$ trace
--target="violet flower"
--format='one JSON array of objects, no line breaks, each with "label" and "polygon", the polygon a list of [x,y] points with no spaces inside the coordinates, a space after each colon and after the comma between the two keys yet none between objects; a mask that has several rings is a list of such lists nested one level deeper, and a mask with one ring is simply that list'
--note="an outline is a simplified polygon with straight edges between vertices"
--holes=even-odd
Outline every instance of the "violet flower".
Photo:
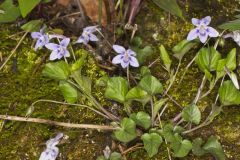
[{"label": "violet flower", "polygon": [[134,67],[139,67],[139,64],[137,59],[135,58],[136,54],[135,52],[130,49],[126,50],[124,47],[117,45],[113,45],[113,49],[120,55],[115,56],[112,61],[113,64],[121,64],[122,68],[125,68],[129,66],[129,64]]},{"label": "violet flower", "polygon": [[68,38],[64,38],[64,39],[60,41],[60,44],[50,43],[46,44],[45,47],[51,50],[52,50],[52,52],[50,56],[50,60],[61,59],[63,57],[69,57],[70,55],[69,51],[67,49],[68,43],[69,45],[70,39]]},{"label": "violet flower", "polygon": [[201,19],[200,20],[195,18],[192,18],[192,24],[196,26],[196,28],[191,30],[188,35],[187,40],[191,41],[192,40],[197,38],[198,37],[202,43],[205,43],[207,40],[208,36],[211,37],[218,37],[219,35],[219,34],[214,28],[207,26],[209,25],[211,21],[211,17],[209,16],[206,17]]},{"label": "violet flower", "polygon": [[231,33],[229,33],[223,36],[225,38],[232,38],[238,45],[239,47],[240,45],[240,31],[238,30],[239,31],[234,31]]},{"label": "violet flower", "polygon": [[96,30],[97,28],[97,26],[89,26],[85,28],[84,27],[82,35],[80,36],[76,42],[77,43],[82,43],[86,45],[89,41],[98,41],[98,40],[97,36],[93,34]]},{"label": "violet flower", "polygon": [[40,157],[39,160],[55,160],[57,157],[59,153],[59,149],[56,146],[59,142],[62,137],[63,137],[63,133],[58,133],[56,137],[51,139],[46,142],[46,149],[42,152]]},{"label": "violet flower", "polygon": [[37,40],[37,41],[34,48],[36,50],[39,48],[41,48],[50,42],[49,41],[48,34],[47,36],[44,32],[44,29],[43,28],[39,30],[41,31],[39,32],[32,32],[31,35],[32,38]]}]

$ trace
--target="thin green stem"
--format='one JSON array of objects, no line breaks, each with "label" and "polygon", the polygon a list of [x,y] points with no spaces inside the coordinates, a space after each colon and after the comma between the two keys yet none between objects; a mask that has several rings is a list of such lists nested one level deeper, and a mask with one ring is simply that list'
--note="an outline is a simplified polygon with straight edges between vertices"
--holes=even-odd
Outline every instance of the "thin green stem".
[{"label": "thin green stem", "polygon": [[44,102],[53,103],[66,105],[75,106],[86,108],[102,116],[103,116],[103,117],[108,119],[110,117],[108,117],[104,114],[99,111],[96,110],[90,107],[90,106],[78,104],[74,104],[63,102],[53,100],[41,99],[39,100],[38,100],[31,104],[31,106],[35,107],[34,106],[35,104],[40,102]]}]

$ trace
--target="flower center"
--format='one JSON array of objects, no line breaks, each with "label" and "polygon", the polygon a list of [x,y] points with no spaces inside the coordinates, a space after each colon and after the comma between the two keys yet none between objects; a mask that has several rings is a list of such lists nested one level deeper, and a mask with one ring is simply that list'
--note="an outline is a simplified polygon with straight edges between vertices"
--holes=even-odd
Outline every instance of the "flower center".
[{"label": "flower center", "polygon": [[126,51],[124,54],[123,60],[124,62],[128,62],[130,57],[129,56],[129,55]]},{"label": "flower center", "polygon": [[201,25],[199,29],[200,33],[203,34],[204,34],[206,30],[204,25]]}]

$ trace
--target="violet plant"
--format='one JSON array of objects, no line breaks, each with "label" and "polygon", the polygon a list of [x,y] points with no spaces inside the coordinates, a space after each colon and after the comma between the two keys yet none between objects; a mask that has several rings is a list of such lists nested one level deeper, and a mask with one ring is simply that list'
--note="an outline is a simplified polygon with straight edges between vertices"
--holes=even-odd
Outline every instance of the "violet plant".
[{"label": "violet plant", "polygon": [[[149,157],[153,157],[157,154],[160,147],[165,142],[170,160],[172,156],[180,158],[187,156],[191,152],[197,156],[201,156],[208,153],[212,154],[216,159],[225,160],[225,154],[216,136],[210,136],[205,142],[200,137],[191,141],[187,135],[211,123],[216,116],[220,114],[223,107],[235,104],[240,104],[240,93],[235,72],[236,66],[236,49],[232,49],[225,58],[217,51],[217,47],[222,34],[220,34],[213,28],[208,26],[211,20],[209,16],[199,20],[194,18],[191,22],[198,27],[189,33],[187,40],[184,40],[172,48],[173,56],[180,62],[176,70],[172,65],[172,57],[163,45],[159,46],[160,56],[163,68],[169,73],[169,81],[164,85],[151,73],[150,67],[145,66],[141,67],[137,78],[133,77],[131,79],[120,76],[110,77],[104,77],[98,80],[105,89],[105,98],[116,102],[124,111],[126,116],[122,117],[106,109],[102,105],[92,93],[91,86],[99,87],[92,83],[91,79],[82,72],[87,54],[83,54],[77,57],[77,61],[68,63],[62,61],[51,62],[46,64],[43,70],[43,75],[59,81],[59,88],[63,95],[66,102],[57,102],[67,105],[74,105],[84,107],[94,112],[111,121],[113,136],[114,140],[118,141],[125,144],[134,145],[135,141],[141,142]],[[188,40],[193,40],[198,37],[202,43],[207,42],[207,37],[217,37],[214,46],[202,47],[198,52],[190,64],[195,62],[203,73],[203,78],[194,99],[184,107],[171,97],[168,92],[176,82],[176,78],[182,59],[188,51],[192,49],[200,43]],[[138,57],[138,53],[130,49],[126,49],[119,45],[113,45],[113,50],[118,54],[112,60],[112,64],[121,64],[121,68],[129,68],[129,66],[140,67]],[[215,102],[211,104],[212,109],[208,116],[203,121],[198,102],[205,97],[212,93],[213,88],[219,87]],[[50,43],[45,46],[52,50],[50,60],[60,59],[69,55],[67,51],[67,46],[70,40],[65,38],[58,44]],[[180,112],[170,119],[165,119],[164,115],[170,104],[179,108]],[[88,30],[89,36],[85,32],[79,43],[87,43],[91,38],[94,27]],[[92,106],[77,103],[80,96],[86,98]],[[111,151],[105,150],[104,155],[98,158],[105,160],[111,158]],[[32,105],[33,106],[38,102],[44,101],[56,103],[57,101],[43,100],[39,100]],[[232,81],[225,80],[227,74]],[[145,109],[137,107],[140,103]],[[122,158],[117,153],[118,160]],[[209,87],[205,86],[209,80]],[[221,80],[220,86],[216,83]],[[182,85],[180,81],[177,85]]]},{"label": "violet plant", "polygon": [[95,42],[99,40],[96,35],[92,34],[97,31],[98,27],[99,26],[89,26],[85,28],[84,27],[82,34],[78,39],[76,42],[77,43],[81,43],[85,44],[85,45],[89,43],[89,41],[91,41]]}]

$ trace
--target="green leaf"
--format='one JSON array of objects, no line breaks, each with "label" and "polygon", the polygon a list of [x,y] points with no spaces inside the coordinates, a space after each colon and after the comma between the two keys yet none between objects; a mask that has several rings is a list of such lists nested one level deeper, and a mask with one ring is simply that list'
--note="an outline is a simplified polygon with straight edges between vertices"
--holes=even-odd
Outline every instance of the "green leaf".
[{"label": "green leaf", "polygon": [[192,150],[193,154],[197,156],[201,156],[205,154],[206,152],[202,147],[202,146],[204,142],[202,139],[203,138],[197,138],[193,140],[193,146]]},{"label": "green leaf", "polygon": [[148,102],[150,101],[150,97],[147,92],[142,89],[138,87],[135,87],[133,88],[128,92],[126,96],[126,100],[135,100],[140,102],[144,105]]},{"label": "green leaf", "polygon": [[87,53],[85,52],[83,52],[81,56],[81,58],[79,58],[76,62],[72,64],[71,69],[72,71],[81,70],[81,69],[84,64],[87,57]]},{"label": "green leaf", "polygon": [[32,10],[33,9],[39,4],[41,0],[31,0],[26,2],[26,0],[18,0],[19,6],[21,13],[24,18],[28,15],[27,14],[31,12]]},{"label": "green leaf", "polygon": [[13,4],[13,0],[5,0],[2,4],[1,2],[0,9],[1,10],[4,12],[0,14],[0,23],[6,23],[15,21],[20,15],[20,12],[19,7],[18,7]]},{"label": "green leaf", "polygon": [[98,156],[97,159],[98,160],[108,160],[104,158],[106,157],[102,156]]},{"label": "green leaf", "polygon": [[223,24],[219,26],[217,26],[221,29],[233,31],[239,30],[240,28],[240,19],[236,19],[238,20],[231,21]]},{"label": "green leaf", "polygon": [[151,157],[152,157],[158,153],[158,150],[160,146],[163,141],[161,136],[159,134],[155,133],[146,133],[142,135],[141,138],[142,139],[144,144],[144,148],[147,152],[150,158]]},{"label": "green leaf", "polygon": [[218,141],[216,137],[212,136],[207,140],[207,141],[205,145],[203,147],[204,150],[208,153],[212,154],[216,159],[221,160],[225,160],[226,158],[221,145]]},{"label": "green leaf", "polygon": [[146,66],[142,66],[140,70],[141,76],[143,77],[147,75],[151,75],[151,73],[150,69]]},{"label": "green leaf", "polygon": [[175,138],[173,142],[171,142],[171,147],[174,151],[174,157],[185,157],[187,154],[188,156],[188,154],[192,148],[192,143],[188,140],[184,139],[186,140],[182,140],[182,137],[178,134],[177,133],[174,135],[174,139]]},{"label": "green leaf", "polygon": [[236,68],[236,48],[232,49],[228,54],[226,60],[226,67],[231,71],[235,70]]},{"label": "green leaf", "polygon": [[75,81],[77,82],[78,86],[82,91],[83,92],[87,93],[88,94],[92,93],[91,92],[92,81],[91,80],[89,77],[83,76],[81,75],[81,71],[74,71],[73,73],[72,71],[72,76]]},{"label": "green leaf", "polygon": [[59,62],[55,62],[47,63],[44,68],[42,72],[43,75],[53,79],[60,80],[66,80],[68,77],[70,73],[69,68],[67,63],[63,61],[57,61]]},{"label": "green leaf", "polygon": [[65,81],[60,81],[59,86],[60,89],[63,95],[65,100],[69,103],[75,103],[77,101],[78,97],[78,93],[77,89],[67,82]]},{"label": "green leaf", "polygon": [[163,126],[163,128],[162,133],[161,133],[168,143],[169,142],[173,142],[175,139],[173,129],[174,129],[172,124],[169,123]]},{"label": "green leaf", "polygon": [[117,152],[112,152],[114,153],[111,153],[109,160],[122,160],[122,158],[121,154]]},{"label": "green leaf", "polygon": [[174,47],[172,50],[175,54],[173,55],[179,60],[181,60],[184,55],[188,52],[194,47],[197,45],[195,44],[199,44],[197,42],[185,40],[183,40],[180,42],[175,46]]},{"label": "green leaf", "polygon": [[171,12],[170,13],[179,17],[183,19],[183,16],[182,11],[177,3],[177,1],[175,0],[152,0],[155,4],[167,12]]},{"label": "green leaf", "polygon": [[161,83],[153,76],[149,75],[148,75],[144,77],[143,77],[140,82],[139,85],[139,86],[149,94],[152,95],[159,94],[163,92],[163,87]]},{"label": "green leaf", "polygon": [[146,61],[147,58],[153,54],[153,50],[152,47],[148,46],[147,46],[142,49],[135,49],[135,50],[137,54],[137,58],[139,63],[142,64]]},{"label": "green leaf", "polygon": [[236,105],[240,104],[240,91],[236,89],[236,88],[232,82],[233,81],[227,80],[229,81],[225,81],[221,87],[219,89],[218,94],[219,92],[219,97],[222,104],[223,105],[225,106],[230,105]]},{"label": "green leaf", "polygon": [[139,111],[141,112],[131,114],[130,117],[131,119],[135,121],[136,124],[144,128],[144,129],[148,129],[151,125],[151,117],[149,116],[150,115],[142,111]]},{"label": "green leaf", "polygon": [[39,31],[41,27],[43,22],[40,20],[34,20],[30,21],[22,26],[21,25],[21,29],[22,29],[27,32],[30,32]]},{"label": "green leaf", "polygon": [[164,64],[168,72],[170,72],[171,64],[172,62],[170,58],[168,53],[163,45],[162,45],[159,47],[160,51],[160,56],[163,61]]},{"label": "green leaf", "polygon": [[116,101],[122,103],[124,103],[126,100],[126,98],[125,98],[127,94],[128,90],[128,83],[124,78],[120,77],[114,77],[109,79],[107,84],[107,88],[105,92],[105,97]]},{"label": "green leaf", "polygon": [[99,86],[103,87],[107,86],[107,81],[108,83],[109,77],[106,75],[105,75],[101,77],[96,81],[96,86]]},{"label": "green leaf", "polygon": [[218,62],[221,58],[221,56],[219,52],[212,47],[210,48],[202,48],[199,52],[196,59],[196,62],[201,70],[202,70],[204,73],[205,69],[209,71],[209,72],[214,71],[218,68],[217,67]]},{"label": "green leaf", "polygon": [[123,142],[127,143],[128,142],[136,138],[137,135],[136,130],[136,125],[134,121],[132,119],[128,118],[124,118],[121,122],[121,128],[120,128],[114,132],[115,137],[120,141]]},{"label": "green leaf", "polygon": [[190,122],[197,124],[199,124],[201,119],[201,113],[199,109],[195,104],[192,104],[186,107],[184,107],[184,108],[181,114],[182,114],[182,117],[185,121]]},{"label": "green leaf", "polygon": [[131,42],[131,46],[138,47],[136,48],[140,48],[142,44],[142,39],[139,37],[134,37]]},{"label": "green leaf", "polygon": [[154,109],[153,114],[153,118],[154,120],[157,115],[159,111],[166,102],[168,99],[169,98],[163,98],[165,99],[160,99],[160,100],[154,103]]}]

